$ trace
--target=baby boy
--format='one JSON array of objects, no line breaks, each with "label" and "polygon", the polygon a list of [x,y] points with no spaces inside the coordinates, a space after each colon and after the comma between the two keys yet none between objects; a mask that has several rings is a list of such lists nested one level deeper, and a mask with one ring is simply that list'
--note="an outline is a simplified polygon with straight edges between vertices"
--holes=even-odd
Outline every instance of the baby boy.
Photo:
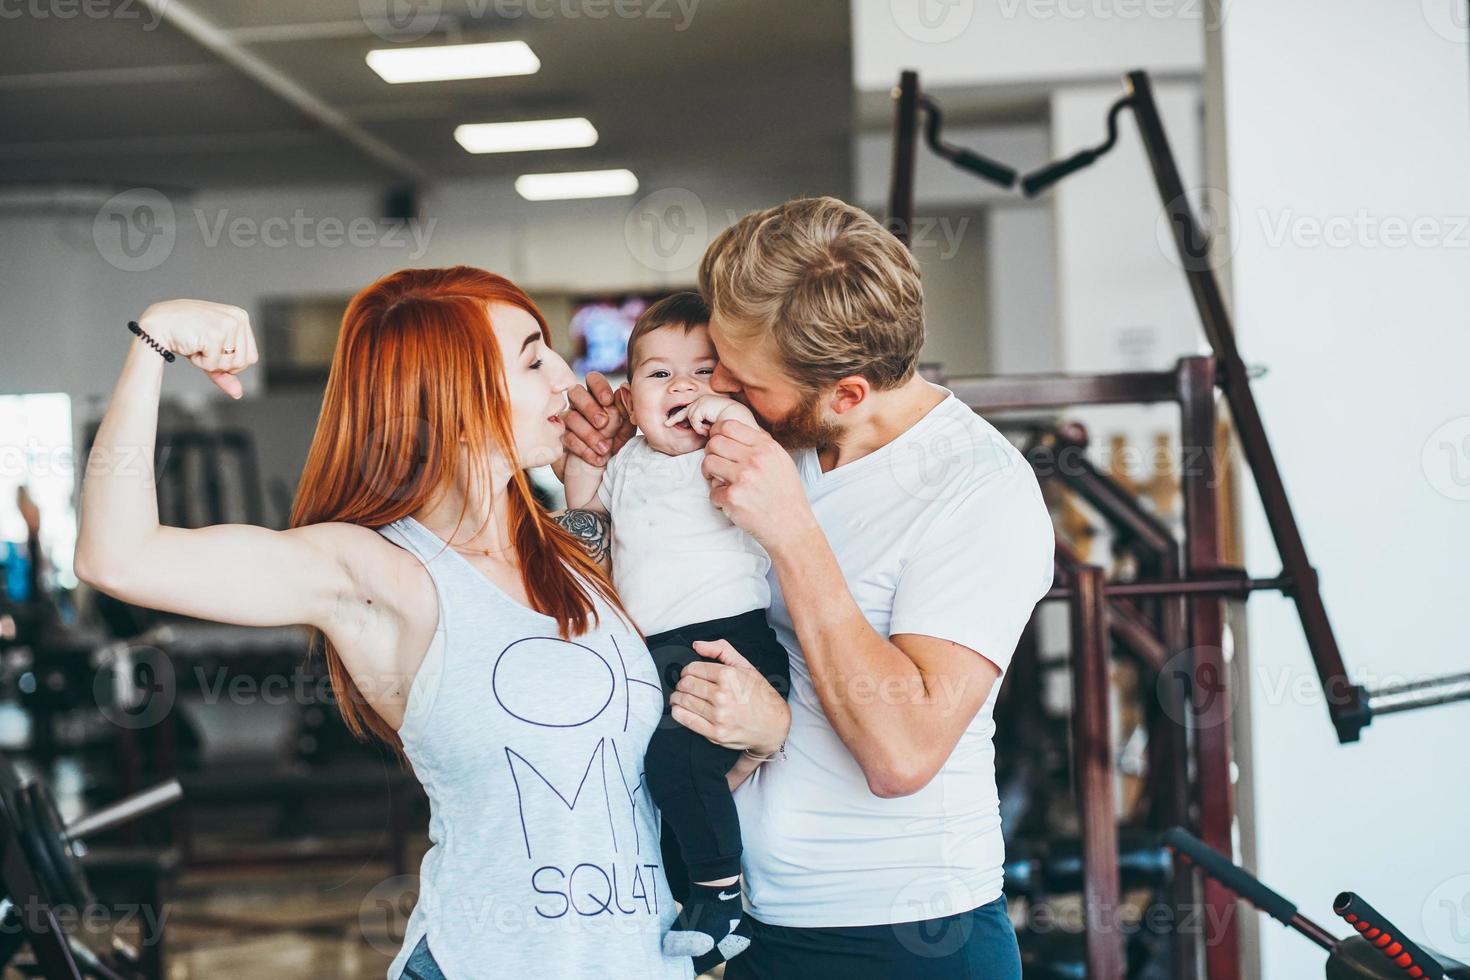
[{"label": "baby boy", "polygon": [[699,659],[691,643],[725,639],[785,695],[790,680],[787,654],[767,623],[769,557],[759,545],[713,506],[701,468],[710,427],[723,418],[757,425],[748,407],[714,392],[710,382],[718,358],[708,331],[709,311],[698,293],[673,294],[648,308],[636,322],[628,343],[628,384],[617,391],[620,409],[640,430],[601,470],[570,459],[565,476],[568,507],[607,512],[612,527],[612,576],[622,603],[645,634],[664,688],[665,716],[651,740],[644,763],[648,788],[677,842],[689,875],[689,895],[663,946],[668,955],[692,955],[699,972],[746,949],[749,940],[734,932],[742,916],[740,881],[741,836],[737,813],[725,776],[741,753],[712,743],[669,718],[668,700],[686,664]]}]

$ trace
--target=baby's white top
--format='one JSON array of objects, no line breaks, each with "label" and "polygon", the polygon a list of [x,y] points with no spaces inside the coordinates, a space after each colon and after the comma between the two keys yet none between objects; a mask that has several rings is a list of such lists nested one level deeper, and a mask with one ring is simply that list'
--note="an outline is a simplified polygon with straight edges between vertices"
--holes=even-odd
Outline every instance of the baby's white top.
[{"label": "baby's white top", "polygon": [[736,615],[754,609],[764,610],[770,605],[769,557],[751,536],[737,527],[709,501],[709,484],[701,472],[704,449],[673,457],[652,448],[641,434],[631,439],[609,462],[598,492],[611,520],[613,579],[623,605],[647,636],[695,623]]}]

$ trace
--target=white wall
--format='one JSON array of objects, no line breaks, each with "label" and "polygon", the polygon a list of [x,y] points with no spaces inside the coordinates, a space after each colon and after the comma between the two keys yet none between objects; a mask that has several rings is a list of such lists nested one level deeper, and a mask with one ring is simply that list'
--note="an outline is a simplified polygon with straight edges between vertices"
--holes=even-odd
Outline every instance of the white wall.
[{"label": "white wall", "polygon": [[[915,212],[910,245],[922,266],[928,335],[923,360],[941,362],[948,377],[1057,369],[1052,239],[1046,202],[1025,202],[1013,192],[983,181],[931,153],[921,144],[916,153],[914,190]],[[1037,164],[1049,156],[1049,138],[1045,125],[1035,124],[947,126],[944,139],[1021,167]],[[880,216],[887,213],[892,164],[892,131],[887,129],[859,132],[853,142],[854,201]]]},{"label": "white wall", "polygon": [[[411,226],[381,222],[378,188],[293,188],[163,195],[147,190],[100,208],[102,195],[63,195],[49,191],[47,207],[38,208],[36,193],[0,193],[0,393],[62,392],[71,396],[75,446],[82,453],[87,426],[102,414],[130,339],[124,326],[152,302],[181,295],[237,304],[253,315],[259,337],[263,300],[286,296],[346,296],[393,269],[467,263],[503,273],[534,293],[614,291],[695,285],[699,258],[710,238],[740,215],[803,193],[845,193],[842,187],[798,187],[723,175],[670,173],[628,198],[572,202],[526,203],[507,182],[456,182],[436,186],[423,200],[423,219]],[[248,398],[233,403],[187,364],[165,372],[164,397],[183,404],[191,415],[254,430],[269,501],[268,521],[281,523],[280,486],[290,499],[317,421],[319,394],[290,392],[264,396],[261,370],[243,376]],[[567,350],[565,303],[548,306],[554,342]],[[38,473],[5,470],[0,482],[36,482]],[[114,214],[132,222],[127,250]],[[0,431],[0,450],[20,436]]]},{"label": "white wall", "polygon": [[[1232,3],[1217,42],[1224,122],[1211,136],[1222,141],[1234,209],[1233,302],[1243,353],[1270,370],[1254,387],[1350,673],[1367,685],[1470,669],[1470,635],[1464,614],[1470,571],[1470,400],[1465,380],[1470,344],[1465,315],[1470,274],[1470,54],[1462,0],[1340,0],[1327,9],[1314,3]],[[1461,704],[1379,719],[1356,745],[1338,746],[1318,694],[1294,609],[1286,600],[1261,594],[1250,602],[1248,665],[1258,875],[1340,935],[1347,930],[1329,911],[1337,890],[1358,890],[1411,936],[1470,959],[1470,768],[1464,757],[1470,706]],[[1260,932],[1266,978],[1320,976],[1323,953],[1298,937],[1269,925]],[[1252,574],[1273,574],[1280,567],[1258,501],[1246,498],[1245,545]]]},{"label": "white wall", "polygon": [[940,213],[921,213],[916,220],[910,246],[921,267],[927,331],[920,362],[939,363],[949,378],[994,372],[991,344],[993,337],[987,315],[992,284],[989,280],[988,256],[993,252],[987,240],[987,224],[985,211],[949,207]]},{"label": "white wall", "polygon": [[[1120,116],[1117,146],[1098,162],[1055,185],[1052,192],[1061,360],[1063,370],[1080,373],[1167,369],[1180,357],[1203,349],[1203,337],[1186,282],[1166,231],[1160,228],[1161,203],[1131,114]],[[1051,99],[1052,157],[1059,158],[1103,141],[1108,108],[1124,93],[1119,83],[1059,87]],[[1199,85],[1192,82],[1156,83],[1154,94],[1186,187],[1192,191],[1203,182]],[[1170,406],[1118,406],[1080,410],[1072,414],[1090,426],[1095,459],[1102,463],[1110,432],[1124,432],[1135,449],[1147,447],[1152,431],[1178,431],[1178,412]]]},{"label": "white wall", "polygon": [[[303,294],[349,294],[397,267],[469,263],[506,274],[529,290],[599,291],[694,283],[700,254],[708,240],[735,217],[805,190],[719,175],[673,176],[629,198],[531,204],[520,199],[506,182],[465,182],[440,185],[425,197],[417,241],[410,230],[380,222],[379,190],[300,188],[253,192],[210,191],[189,196],[131,195],[123,205],[99,209],[97,200],[41,213],[0,211],[0,392],[63,391],[81,399],[109,394],[128,338],[124,325],[152,301],[185,295],[238,304],[257,316],[262,298]],[[198,372],[175,370],[167,374],[165,393],[199,397],[213,390]],[[125,252],[114,212],[135,223],[129,233],[139,255]],[[250,391],[259,384],[259,374],[246,377]],[[350,239],[354,221],[361,233]]]},{"label": "white wall", "polygon": [[[1167,79],[1183,78],[1182,86],[1158,85],[1169,123],[1183,128],[1186,173],[1198,173],[1197,87],[1192,80],[1202,66],[1206,0],[852,0],[854,83],[860,93],[887,92],[903,69],[918,70],[922,87],[960,105],[1051,97],[1052,123],[952,126],[945,137],[1025,170],[1102,139],[1105,110],[1126,71],[1144,67]],[[988,340],[984,372],[1118,369],[1118,331],[1139,328],[1153,332],[1153,359],[1167,361],[1188,348],[1171,346],[1191,323],[1182,279],[1155,246],[1151,223],[1158,206],[1133,133],[1127,132],[1111,160],[1063,185],[1058,197],[1029,202],[958,171],[920,146],[916,171],[916,212],[920,218],[967,206],[985,206],[989,297],[983,319]],[[859,135],[854,151],[854,188],[864,206],[885,211],[891,135],[887,125]],[[1091,416],[1125,428],[1141,415],[1123,410]],[[1055,233],[1044,226],[1056,206]]]},{"label": "white wall", "polygon": [[927,86],[984,84],[989,85],[1099,78],[1142,67],[1160,72],[1197,70],[1201,62],[1206,0],[852,0],[854,75],[859,90],[882,90],[894,84],[901,69],[916,68]]},{"label": "white wall", "polygon": [[1050,210],[1044,206],[1011,206],[989,208],[988,238],[999,245],[987,249],[990,322],[995,326],[990,338],[991,373],[1044,373],[1060,370],[1061,359],[1055,292],[1055,246]]}]

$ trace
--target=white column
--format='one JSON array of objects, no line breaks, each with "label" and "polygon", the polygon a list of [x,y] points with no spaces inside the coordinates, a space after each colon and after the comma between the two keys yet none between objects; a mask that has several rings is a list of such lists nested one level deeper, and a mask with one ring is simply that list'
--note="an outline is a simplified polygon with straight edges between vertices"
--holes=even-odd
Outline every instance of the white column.
[{"label": "white column", "polygon": [[[1224,116],[1212,129],[1214,170],[1226,174],[1235,214],[1230,279],[1242,354],[1270,371],[1254,388],[1350,674],[1370,686],[1470,668],[1470,629],[1464,613],[1470,574],[1470,340],[1466,312],[1470,288],[1470,62],[1463,0],[1339,0],[1330,4],[1249,2],[1229,3],[1210,54]],[[1262,594],[1250,601],[1248,670],[1258,876],[1339,935],[1350,930],[1330,913],[1338,890],[1357,889],[1411,937],[1470,959],[1470,768],[1464,758],[1470,706],[1450,706],[1379,719],[1354,746],[1337,745],[1293,608],[1287,600]],[[1320,976],[1323,954],[1284,929],[1262,928],[1263,977]],[[1273,575],[1280,566],[1258,500],[1247,493],[1243,522],[1251,573]]]}]

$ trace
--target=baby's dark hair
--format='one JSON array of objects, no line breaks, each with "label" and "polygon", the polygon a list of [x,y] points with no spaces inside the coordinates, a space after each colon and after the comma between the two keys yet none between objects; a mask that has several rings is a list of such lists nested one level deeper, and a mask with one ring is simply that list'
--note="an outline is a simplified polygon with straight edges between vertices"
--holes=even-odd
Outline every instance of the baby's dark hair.
[{"label": "baby's dark hair", "polygon": [[652,331],[670,326],[681,326],[686,333],[696,328],[707,325],[710,318],[710,309],[700,293],[692,291],[681,291],[660,299],[645,310],[638,318],[629,337],[627,347],[627,362],[630,373],[637,363],[636,346],[639,339]]}]

